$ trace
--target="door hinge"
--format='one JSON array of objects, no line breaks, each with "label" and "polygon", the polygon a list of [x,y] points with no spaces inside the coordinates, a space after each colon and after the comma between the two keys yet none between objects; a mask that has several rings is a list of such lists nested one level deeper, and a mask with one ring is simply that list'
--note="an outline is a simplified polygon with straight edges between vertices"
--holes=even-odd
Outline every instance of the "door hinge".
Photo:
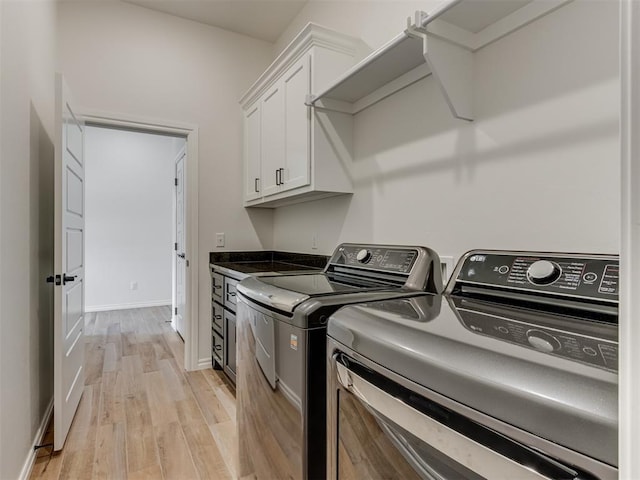
[{"label": "door hinge", "polygon": [[174,178],[174,185],[177,186],[178,186],[178,178]]},{"label": "door hinge", "polygon": [[178,243],[176,243],[178,242],[174,243],[174,251],[177,251],[178,249]]}]

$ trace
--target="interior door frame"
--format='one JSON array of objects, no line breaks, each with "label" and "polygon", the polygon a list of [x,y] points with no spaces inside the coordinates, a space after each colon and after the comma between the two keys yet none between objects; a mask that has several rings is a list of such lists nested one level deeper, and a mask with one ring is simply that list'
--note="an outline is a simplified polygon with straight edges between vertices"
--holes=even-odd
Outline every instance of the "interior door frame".
[{"label": "interior door frame", "polygon": [[621,229],[619,339],[620,347],[619,370],[619,478],[640,478],[640,458],[637,453],[640,449],[640,409],[636,408],[640,401],[640,384],[637,380],[637,373],[640,366],[640,350],[636,348],[640,341],[640,302],[636,293],[640,287],[640,164],[637,160],[640,155],[640,136],[637,132],[640,127],[640,33],[635,27],[640,21],[640,4],[633,0],[620,0],[620,85],[621,89],[620,120],[621,200]]},{"label": "interior door frame", "polygon": [[186,138],[185,178],[184,186],[186,190],[185,207],[185,253],[189,263],[185,280],[185,347],[184,366],[187,371],[196,370],[204,367],[199,364],[199,350],[198,279],[199,271],[198,224],[198,126],[196,125],[164,120],[90,110],[80,110],[79,113],[87,125],[92,126],[116,128],[146,133],[165,134],[173,136],[181,136]]}]

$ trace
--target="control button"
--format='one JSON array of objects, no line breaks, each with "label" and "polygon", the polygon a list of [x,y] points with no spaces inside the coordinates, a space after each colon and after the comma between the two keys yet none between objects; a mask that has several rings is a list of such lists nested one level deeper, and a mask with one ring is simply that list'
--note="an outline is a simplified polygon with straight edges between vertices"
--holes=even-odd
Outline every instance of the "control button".
[{"label": "control button", "polygon": [[370,251],[366,249],[362,249],[358,251],[356,256],[356,260],[361,263],[366,263],[370,260],[372,255]]},{"label": "control button", "polygon": [[509,332],[508,328],[503,326],[498,326],[497,329],[500,332],[504,334],[508,334]]},{"label": "control button", "polygon": [[597,279],[597,274],[593,272],[586,272],[583,277],[584,281],[588,283],[592,283],[596,281]]},{"label": "control button", "polygon": [[501,274],[506,274],[509,270],[509,266],[505,265],[498,267],[498,272]]},{"label": "control button", "polygon": [[527,277],[530,282],[537,285],[548,285],[553,283],[560,277],[562,270],[558,264],[545,260],[538,260],[530,265],[527,271]]},{"label": "control button", "polygon": [[551,353],[555,351],[560,349],[561,345],[559,341],[553,336],[543,331],[533,329],[526,332],[527,339],[530,345],[537,349],[546,353]]},{"label": "control button", "polygon": [[582,350],[586,355],[591,356],[595,356],[599,353],[596,350],[590,347],[584,347]]}]

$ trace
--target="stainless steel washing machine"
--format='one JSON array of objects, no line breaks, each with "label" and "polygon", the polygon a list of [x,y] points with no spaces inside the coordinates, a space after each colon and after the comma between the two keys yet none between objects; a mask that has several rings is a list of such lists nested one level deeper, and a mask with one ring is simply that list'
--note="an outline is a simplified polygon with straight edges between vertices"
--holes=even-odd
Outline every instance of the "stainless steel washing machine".
[{"label": "stainless steel washing machine", "polygon": [[444,295],[424,294],[413,298],[372,302],[344,307],[331,316],[328,323],[328,478],[342,480],[367,478],[478,479],[616,479],[617,470],[618,256],[489,251],[472,251],[460,260]]},{"label": "stainless steel washing machine", "polygon": [[326,324],[330,315],[340,307],[357,302],[412,296],[425,291],[439,292],[443,290],[440,261],[436,253],[425,247],[342,244],[337,248],[321,274],[285,275],[245,279],[238,286],[237,332],[238,340],[237,414],[239,443],[239,477],[252,475],[260,479],[326,479]]}]

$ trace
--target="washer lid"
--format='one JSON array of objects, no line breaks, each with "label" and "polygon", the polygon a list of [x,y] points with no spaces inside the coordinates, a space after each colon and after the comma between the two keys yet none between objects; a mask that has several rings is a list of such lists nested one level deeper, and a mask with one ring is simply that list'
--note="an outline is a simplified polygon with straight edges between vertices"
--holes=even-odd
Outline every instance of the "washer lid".
[{"label": "washer lid", "polygon": [[[616,334],[603,339],[579,330],[573,332],[570,326],[585,323],[581,320],[558,316],[559,333],[552,332],[553,316],[545,313],[536,324],[537,315],[523,309],[510,309],[501,304],[499,313],[478,309],[466,303],[463,316],[446,297],[424,294],[413,298],[369,303],[344,307],[329,317],[328,335],[355,352],[411,381],[467,406],[536,435],[612,465],[617,465],[617,374],[610,368],[538,348],[537,341],[527,342],[528,330],[538,330],[557,338],[563,349],[576,348],[591,341],[610,349],[606,355],[617,355]],[[492,334],[499,326],[515,333],[508,339]],[[471,310],[488,322],[475,324],[468,314]],[[548,338],[543,334],[537,334],[536,338]],[[610,333],[618,330],[609,326]]]}]

